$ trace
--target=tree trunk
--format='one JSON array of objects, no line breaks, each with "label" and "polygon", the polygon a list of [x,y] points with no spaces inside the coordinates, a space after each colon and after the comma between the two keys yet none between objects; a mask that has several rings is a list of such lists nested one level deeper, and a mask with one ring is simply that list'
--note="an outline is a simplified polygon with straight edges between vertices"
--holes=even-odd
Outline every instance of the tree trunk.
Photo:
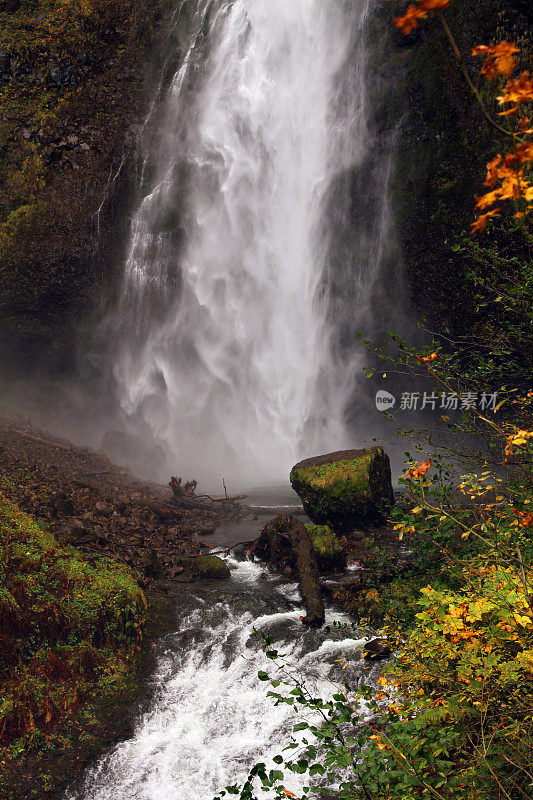
[{"label": "tree trunk", "polygon": [[296,557],[296,566],[298,573],[300,591],[307,615],[304,619],[304,623],[312,627],[319,627],[325,622],[325,614],[321,590],[319,583],[319,573],[312,540],[305,526],[297,519],[289,515],[280,515],[276,521],[276,529],[280,534],[288,537]]}]

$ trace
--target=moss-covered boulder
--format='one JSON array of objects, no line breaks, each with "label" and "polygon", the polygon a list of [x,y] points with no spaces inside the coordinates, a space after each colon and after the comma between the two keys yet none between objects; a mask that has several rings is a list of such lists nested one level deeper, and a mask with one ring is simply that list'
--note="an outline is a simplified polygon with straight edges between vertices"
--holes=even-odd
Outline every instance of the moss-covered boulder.
[{"label": "moss-covered boulder", "polygon": [[365,449],[341,451],[308,459],[296,464],[291,471],[290,480],[293,488],[301,498],[305,511],[315,524],[328,524],[335,528],[354,526],[374,517],[379,517],[394,501],[391,479],[390,462],[382,447],[374,447]]},{"label": "moss-covered boulder", "polygon": [[306,527],[312,539],[318,566],[320,570],[326,570],[330,569],[341,568],[346,565],[346,553],[340,541],[331,529],[325,525],[313,525],[307,524]]},{"label": "moss-covered boulder", "polygon": [[182,562],[185,571],[179,576],[178,580],[182,581],[199,580],[203,579],[216,580],[225,579],[230,577],[230,570],[226,563],[220,558],[213,555],[206,554],[186,559]]}]

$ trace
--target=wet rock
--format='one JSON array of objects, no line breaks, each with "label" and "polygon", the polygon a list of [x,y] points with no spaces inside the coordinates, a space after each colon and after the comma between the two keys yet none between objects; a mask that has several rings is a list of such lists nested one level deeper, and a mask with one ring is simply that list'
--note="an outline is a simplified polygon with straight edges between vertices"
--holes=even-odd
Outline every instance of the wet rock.
[{"label": "wet rock", "polygon": [[391,653],[391,649],[386,640],[379,638],[377,638],[365,644],[363,651],[363,658],[366,660],[378,660],[390,657]]},{"label": "wet rock", "polygon": [[315,524],[328,524],[335,528],[353,527],[362,520],[379,517],[394,501],[389,458],[381,447],[373,447],[360,450],[341,451],[311,458],[298,463],[293,468],[290,475],[291,485],[301,498],[305,511]]},{"label": "wet rock", "polygon": [[59,495],[54,498],[52,503],[55,513],[59,516],[75,516],[76,510],[72,501],[72,500],[64,495]]},{"label": "wet rock", "polygon": [[76,86],[77,80],[75,69],[71,66],[62,66],[52,65],[50,68],[46,77],[46,82],[49,86],[58,87]]},{"label": "wet rock", "polygon": [[154,549],[150,549],[143,552],[142,557],[142,564],[145,577],[156,578],[160,575],[161,569],[157,551]]},{"label": "wet rock", "polygon": [[148,506],[151,511],[155,513],[158,517],[164,521],[174,521],[178,515],[178,509],[173,507],[169,504],[162,501],[152,501]]},{"label": "wet rock", "polygon": [[98,536],[94,531],[84,525],[80,522],[76,522],[71,524],[67,523],[60,527],[59,532],[66,540],[73,544],[79,544],[84,543],[97,542]]},{"label": "wet rock", "polygon": [[178,578],[178,580],[189,580],[204,579],[215,580],[226,579],[230,577],[230,572],[229,568],[225,562],[217,556],[205,554],[196,557],[184,559],[181,563],[184,569],[183,573]]},{"label": "wet rock", "polygon": [[[289,540],[278,531],[279,518],[275,518],[267,523],[263,528],[254,548],[254,553],[260,558],[282,568],[289,567],[292,573],[296,563],[296,557]],[[340,542],[328,526],[321,526],[305,525],[313,541],[313,547],[320,572],[344,567],[346,563],[345,551]]]}]

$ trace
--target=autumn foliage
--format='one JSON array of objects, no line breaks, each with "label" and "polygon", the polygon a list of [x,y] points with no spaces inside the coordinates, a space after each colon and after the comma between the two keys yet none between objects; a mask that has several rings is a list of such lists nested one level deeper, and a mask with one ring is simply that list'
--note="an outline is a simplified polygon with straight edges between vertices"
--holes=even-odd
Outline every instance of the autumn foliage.
[{"label": "autumn foliage", "polygon": [[[528,223],[533,207],[533,186],[531,182],[531,173],[533,158],[533,130],[530,126],[529,106],[533,101],[533,78],[528,70],[512,76],[519,63],[516,57],[520,50],[513,42],[503,41],[497,44],[479,45],[473,48],[471,56],[484,58],[479,77],[475,81],[470,74],[449,27],[441,11],[450,4],[451,0],[418,0],[408,7],[405,14],[394,19],[395,25],[406,35],[417,28],[419,20],[426,18],[432,13],[438,13],[467,82],[487,121],[511,142],[511,149],[503,155],[499,152],[487,166],[485,186],[490,190],[476,198],[476,209],[481,212],[472,225],[473,232],[486,230],[489,218],[500,215],[502,202],[510,201],[513,206],[514,217]],[[481,76],[487,81],[495,81],[498,85],[495,101],[500,110],[493,113],[487,108],[478,88]]]}]

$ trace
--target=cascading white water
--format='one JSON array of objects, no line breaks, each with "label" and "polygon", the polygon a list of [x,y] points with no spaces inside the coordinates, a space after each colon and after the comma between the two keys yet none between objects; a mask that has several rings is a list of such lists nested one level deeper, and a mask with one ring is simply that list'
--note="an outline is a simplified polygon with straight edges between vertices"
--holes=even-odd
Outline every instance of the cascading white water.
[{"label": "cascading white water", "polygon": [[[371,0],[199,0],[195,34],[169,89],[160,117],[158,135],[150,140],[143,197],[133,218],[122,296],[116,316],[120,326],[113,368],[119,402],[130,429],[163,444],[171,464],[217,486],[223,475],[235,484],[286,477],[291,464],[303,454],[347,445],[343,416],[353,374],[332,354],[330,308],[327,286],[332,242],[325,216],[335,179],[361,162],[369,147],[366,92],[366,31]],[[349,303],[366,313],[363,294]],[[366,262],[359,270],[373,274],[377,265]]]},{"label": "cascading white water", "polygon": [[[304,609],[289,607],[287,600],[299,597],[296,585],[283,583],[258,565],[229,558],[233,579],[222,588],[186,590],[191,608],[180,616],[176,633],[161,642],[157,668],[152,678],[155,691],[150,706],[138,719],[132,737],[116,746],[86,773],[80,784],[67,791],[63,800],[210,800],[228,784],[245,780],[255,761],[263,761],[272,769],[273,759],[289,741],[295,720],[292,707],[276,704],[266,696],[268,685],[258,679],[258,670],[273,674],[277,667],[265,654],[252,635],[254,628],[276,638],[276,646],[289,663],[297,663],[305,675],[306,686],[320,696],[330,698],[333,683],[348,673],[352,684],[364,673],[366,680],[377,671],[360,660],[360,651],[366,639],[349,630],[305,631],[298,620]],[[309,782],[309,776],[293,776],[289,774],[287,785],[295,793]],[[345,615],[328,610],[327,623],[348,621]],[[346,659],[351,663],[344,673],[338,659]],[[307,715],[300,710],[297,722]]]}]

